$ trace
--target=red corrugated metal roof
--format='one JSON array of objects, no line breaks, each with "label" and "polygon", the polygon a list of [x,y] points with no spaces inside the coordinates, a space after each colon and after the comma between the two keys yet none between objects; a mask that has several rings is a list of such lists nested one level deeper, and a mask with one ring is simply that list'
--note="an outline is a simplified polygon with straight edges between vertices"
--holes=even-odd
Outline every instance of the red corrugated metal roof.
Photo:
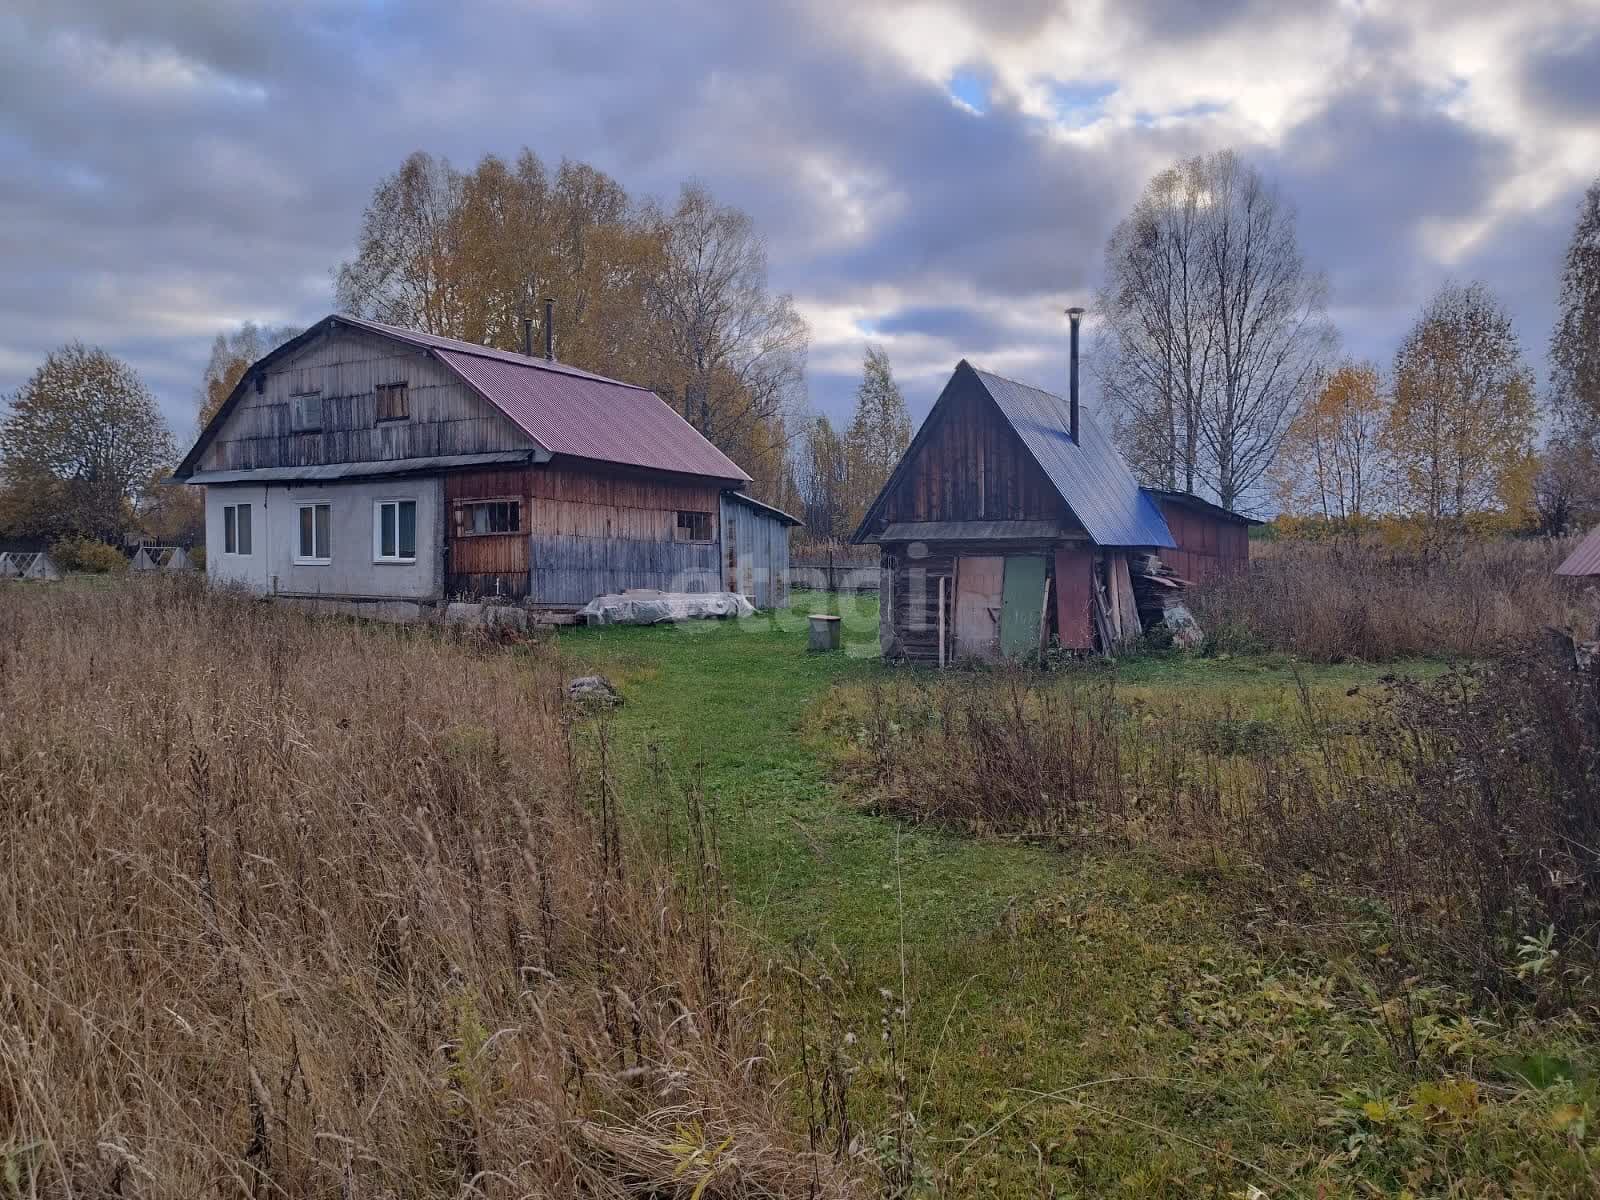
[{"label": "red corrugated metal roof", "polygon": [[1600,575],[1600,526],[1597,526],[1557,568],[1555,574],[1565,576],[1593,576]]},{"label": "red corrugated metal roof", "polygon": [[431,351],[536,441],[554,454],[736,481],[749,481],[750,477],[652,391],[555,362],[343,315],[336,319]]}]

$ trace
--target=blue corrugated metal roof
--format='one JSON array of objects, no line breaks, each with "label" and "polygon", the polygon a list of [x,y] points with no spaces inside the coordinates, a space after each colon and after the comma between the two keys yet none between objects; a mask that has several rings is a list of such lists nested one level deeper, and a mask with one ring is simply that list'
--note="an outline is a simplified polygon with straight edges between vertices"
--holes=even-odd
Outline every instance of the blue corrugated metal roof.
[{"label": "blue corrugated metal roof", "polygon": [[1070,435],[1070,413],[1068,401],[1052,393],[964,364],[973,372],[1095,543],[1104,546],[1138,546],[1174,548],[1176,544],[1158,508],[1140,487],[1113,443],[1088,414],[1080,409],[1080,439],[1075,444]]}]

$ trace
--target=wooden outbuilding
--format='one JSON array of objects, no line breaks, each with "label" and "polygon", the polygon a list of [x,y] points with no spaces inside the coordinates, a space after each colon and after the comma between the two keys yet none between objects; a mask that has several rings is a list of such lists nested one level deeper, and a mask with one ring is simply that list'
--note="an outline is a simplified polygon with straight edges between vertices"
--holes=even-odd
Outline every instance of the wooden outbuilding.
[{"label": "wooden outbuilding", "polygon": [[1249,528],[1263,523],[1190,493],[1146,488],[1165,520],[1175,543],[1175,548],[1161,552],[1162,561],[1178,576],[1192,583],[1207,583],[1247,571],[1249,563]]},{"label": "wooden outbuilding", "polygon": [[[1209,575],[1229,570],[1244,544],[1231,531],[1248,520],[1176,494],[1154,495],[1141,488],[1106,433],[1073,403],[1055,394],[974,367],[962,360],[851,540],[880,547],[880,644],[885,657],[940,665],[962,658],[989,659],[1035,654],[1052,644],[1067,649],[1112,653],[1142,632],[1135,581],[1148,589],[1181,586],[1158,558],[1184,549]],[[1182,515],[1189,546],[1179,543],[1163,514],[1162,507]]]}]

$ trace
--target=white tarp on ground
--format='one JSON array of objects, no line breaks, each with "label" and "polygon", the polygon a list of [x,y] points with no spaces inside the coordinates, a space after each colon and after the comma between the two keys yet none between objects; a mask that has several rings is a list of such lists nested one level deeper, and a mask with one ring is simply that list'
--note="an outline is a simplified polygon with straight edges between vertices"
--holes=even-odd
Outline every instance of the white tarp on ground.
[{"label": "white tarp on ground", "polygon": [[639,590],[598,597],[579,611],[578,616],[587,624],[614,624],[643,625],[709,618],[741,618],[753,615],[756,609],[744,596],[733,592],[679,593]]}]

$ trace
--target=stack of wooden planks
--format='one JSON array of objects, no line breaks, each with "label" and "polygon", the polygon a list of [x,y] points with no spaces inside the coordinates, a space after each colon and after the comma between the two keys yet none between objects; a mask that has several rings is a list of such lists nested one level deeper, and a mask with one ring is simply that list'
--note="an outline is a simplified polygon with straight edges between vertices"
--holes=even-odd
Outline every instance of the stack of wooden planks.
[{"label": "stack of wooden planks", "polygon": [[1134,553],[1128,556],[1132,580],[1132,588],[1140,620],[1146,629],[1164,624],[1167,610],[1183,604],[1183,593],[1190,581],[1177,577],[1158,555]]}]

